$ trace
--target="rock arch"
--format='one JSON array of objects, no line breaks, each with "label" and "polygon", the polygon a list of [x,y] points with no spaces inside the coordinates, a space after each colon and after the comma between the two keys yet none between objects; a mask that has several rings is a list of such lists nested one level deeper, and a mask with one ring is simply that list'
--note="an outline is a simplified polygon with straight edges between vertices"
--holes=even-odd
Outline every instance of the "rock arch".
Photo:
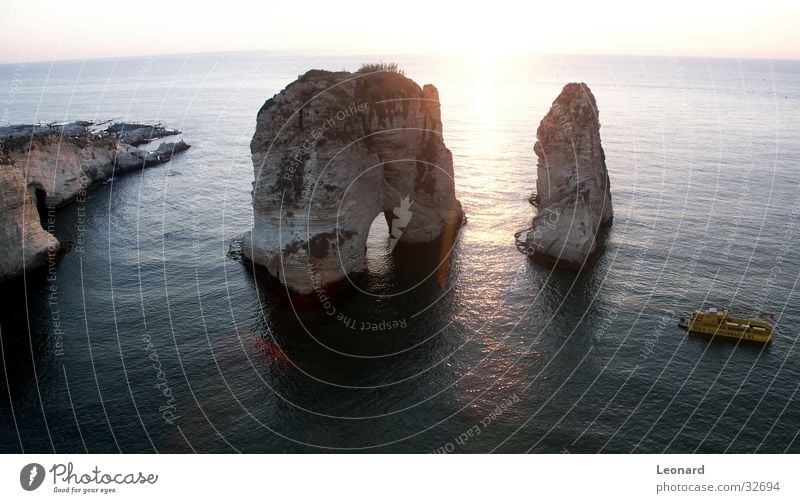
[{"label": "rock arch", "polygon": [[451,152],[444,146],[438,92],[432,84],[421,87],[397,71],[330,72],[311,70],[267,101],[258,113],[256,131],[250,145],[255,175],[253,190],[254,228],[244,237],[242,249],[246,258],[261,265],[295,292],[306,293],[364,270],[366,242],[371,224],[378,215],[384,214],[392,238],[399,244],[429,243],[441,238],[452,239],[463,220],[463,212],[455,194]]}]

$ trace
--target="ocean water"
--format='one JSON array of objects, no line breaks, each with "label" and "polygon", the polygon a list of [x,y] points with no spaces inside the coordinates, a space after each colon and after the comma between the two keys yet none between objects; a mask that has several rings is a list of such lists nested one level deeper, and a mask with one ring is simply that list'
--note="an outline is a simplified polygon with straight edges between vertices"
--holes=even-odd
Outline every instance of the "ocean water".
[{"label": "ocean water", "polygon": [[[795,292],[800,272],[800,65],[797,61],[597,57],[522,57],[494,62],[420,57],[393,57],[418,84],[434,83],[440,91],[446,145],[453,151],[457,192],[469,219],[452,249],[390,250],[385,224],[374,224],[368,245],[368,273],[352,287],[329,292],[339,318],[328,314],[318,298],[286,297],[281,286],[229,253],[229,246],[251,226],[249,142],[261,104],[309,68],[355,70],[366,58],[265,52],[0,65],[0,123],[85,119],[155,121],[180,129],[192,148],[167,164],[118,177],[92,190],[86,200],[58,211],[56,233],[61,240],[86,242],[83,250],[65,255],[51,279],[39,272],[1,290],[0,452],[800,452],[800,347],[800,303]],[[585,81],[597,97],[615,213],[604,254],[591,270],[576,273],[530,262],[514,248],[513,233],[527,226],[534,212],[527,200],[535,185],[534,131],[565,83]],[[776,313],[776,337],[770,346],[689,337],[675,325],[675,316],[699,306],[752,306]]]}]

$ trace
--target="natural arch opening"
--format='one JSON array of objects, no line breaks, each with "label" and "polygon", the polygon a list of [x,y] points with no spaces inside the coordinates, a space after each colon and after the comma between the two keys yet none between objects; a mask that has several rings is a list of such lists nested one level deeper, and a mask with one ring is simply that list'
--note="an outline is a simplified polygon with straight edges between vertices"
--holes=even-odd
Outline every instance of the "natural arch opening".
[{"label": "natural arch opening", "polygon": [[370,225],[366,242],[365,263],[365,267],[367,271],[378,274],[382,274],[390,272],[391,268],[392,252],[394,246],[391,235],[390,228],[387,224],[387,218],[383,213],[379,213],[375,218]]},{"label": "natural arch opening", "polygon": [[39,217],[40,223],[43,229],[47,230],[48,211],[47,202],[47,197],[46,192],[42,189],[38,187],[34,189],[34,199]]},{"label": "natural arch opening", "polygon": [[413,245],[432,243],[441,238],[453,239],[464,218],[461,206],[455,196],[452,155],[443,142],[438,92],[431,84],[421,87],[397,72],[358,73],[310,71],[264,104],[259,113],[251,147],[255,176],[253,187],[254,226],[243,240],[242,252],[250,261],[263,266],[296,293],[309,294],[357,273],[395,263],[402,254],[391,254],[399,243]]}]

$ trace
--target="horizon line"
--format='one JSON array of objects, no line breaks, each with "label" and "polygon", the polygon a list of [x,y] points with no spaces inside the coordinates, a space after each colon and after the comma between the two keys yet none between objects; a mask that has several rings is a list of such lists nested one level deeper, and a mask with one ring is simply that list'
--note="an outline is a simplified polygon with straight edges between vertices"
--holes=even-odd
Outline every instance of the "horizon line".
[{"label": "horizon line", "polygon": [[[229,55],[252,53],[277,54],[281,53],[295,55],[303,57],[308,56],[349,57],[363,56],[367,58],[378,57],[404,57],[409,56],[450,57],[456,59],[466,59],[466,55],[443,52],[404,52],[379,54],[375,53],[343,52],[332,52],[328,50],[314,49],[239,49],[235,50],[151,53],[120,56],[102,56],[87,58],[71,58],[48,60],[18,60],[0,61],[0,66],[27,64],[48,64],[105,61],[116,61],[163,57]],[[800,63],[800,58],[777,58],[691,55],[677,55],[653,53],[652,54],[602,53],[577,53],[573,52],[557,53],[539,53],[532,51],[503,55],[509,57],[583,57],[614,58],[624,57],[631,58],[674,58],[708,60],[763,61],[795,62]]]}]

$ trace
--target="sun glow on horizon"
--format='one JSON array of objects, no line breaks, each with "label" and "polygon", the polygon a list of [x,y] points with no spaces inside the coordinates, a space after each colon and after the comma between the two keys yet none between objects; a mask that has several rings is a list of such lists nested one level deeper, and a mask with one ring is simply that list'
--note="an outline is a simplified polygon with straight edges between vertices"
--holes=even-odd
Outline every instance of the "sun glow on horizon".
[{"label": "sun glow on horizon", "polygon": [[330,2],[308,0],[300,11],[284,2],[258,2],[254,0],[230,0],[222,6],[207,8],[146,0],[137,3],[137,15],[115,15],[106,1],[88,0],[75,4],[52,0],[5,0],[0,6],[0,62],[116,57],[149,54],[251,50],[300,50],[342,54],[399,54],[436,53],[478,59],[521,53],[562,54],[568,53],[785,58],[800,58],[800,5],[796,1],[776,0],[755,3],[736,0],[718,4],[680,0],[657,4],[622,0],[599,3],[587,0],[523,3],[504,0],[456,5],[413,0],[405,0],[401,6],[361,0]]}]

